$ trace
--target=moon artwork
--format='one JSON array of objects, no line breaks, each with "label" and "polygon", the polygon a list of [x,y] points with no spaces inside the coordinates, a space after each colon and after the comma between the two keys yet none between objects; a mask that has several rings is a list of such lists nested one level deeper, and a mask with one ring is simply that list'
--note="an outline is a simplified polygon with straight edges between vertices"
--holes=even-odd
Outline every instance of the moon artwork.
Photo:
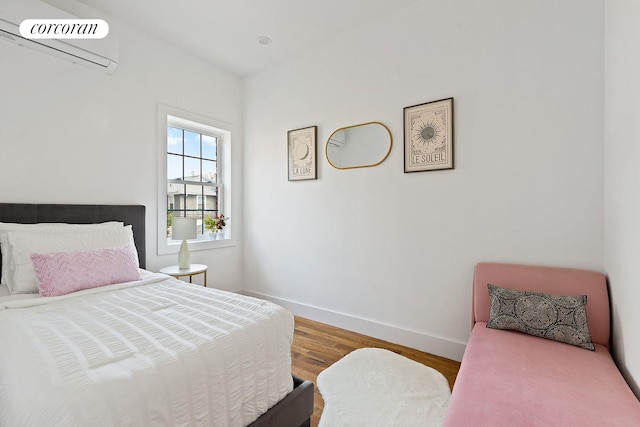
[{"label": "moon artwork", "polygon": [[300,129],[288,132],[289,156],[289,180],[315,179],[316,169],[315,149],[316,143],[316,126],[308,128]]}]

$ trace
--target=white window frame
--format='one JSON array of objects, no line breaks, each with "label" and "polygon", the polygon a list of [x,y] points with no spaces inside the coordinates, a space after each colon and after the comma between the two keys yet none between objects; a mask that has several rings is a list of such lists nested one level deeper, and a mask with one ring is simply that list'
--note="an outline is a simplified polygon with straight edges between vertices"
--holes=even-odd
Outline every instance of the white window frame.
[{"label": "white window frame", "polygon": [[230,218],[225,229],[225,240],[210,240],[206,235],[199,239],[189,241],[189,250],[194,251],[233,246],[236,240],[233,228],[233,205],[231,170],[231,148],[232,126],[223,122],[173,107],[158,104],[158,176],[157,251],[159,255],[178,253],[181,242],[166,238],[167,207],[167,127],[172,126],[207,134],[215,134],[218,139],[219,148],[217,156],[219,180],[222,185],[223,215]]}]

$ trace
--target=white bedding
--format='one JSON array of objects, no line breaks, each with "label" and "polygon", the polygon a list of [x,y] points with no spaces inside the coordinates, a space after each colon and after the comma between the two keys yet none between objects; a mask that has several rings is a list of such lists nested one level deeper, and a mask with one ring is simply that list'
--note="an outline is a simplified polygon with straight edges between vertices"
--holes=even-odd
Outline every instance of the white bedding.
[{"label": "white bedding", "polygon": [[292,390],[290,347],[293,335],[293,315],[273,303],[236,294],[188,284],[161,274],[148,274],[142,281],[107,286],[58,297],[13,299],[8,297],[0,298],[0,426],[154,426],[161,425],[246,426]]}]

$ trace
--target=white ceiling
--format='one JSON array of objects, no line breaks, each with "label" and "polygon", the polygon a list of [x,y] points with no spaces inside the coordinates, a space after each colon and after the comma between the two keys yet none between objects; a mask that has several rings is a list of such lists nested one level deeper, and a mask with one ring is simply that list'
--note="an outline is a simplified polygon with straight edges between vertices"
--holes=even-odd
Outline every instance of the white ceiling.
[{"label": "white ceiling", "polygon": [[[401,8],[417,0],[177,0],[79,0],[81,2],[142,30],[240,76],[246,76],[300,54],[307,49],[321,45],[326,40],[332,40],[339,36]],[[257,42],[260,36],[269,37],[273,42],[266,46]]]}]

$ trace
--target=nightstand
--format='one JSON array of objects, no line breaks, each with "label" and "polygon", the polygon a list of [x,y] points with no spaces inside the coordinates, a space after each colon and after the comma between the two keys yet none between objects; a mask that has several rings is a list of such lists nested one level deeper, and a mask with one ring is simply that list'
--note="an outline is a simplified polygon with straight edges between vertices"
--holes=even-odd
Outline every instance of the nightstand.
[{"label": "nightstand", "polygon": [[189,283],[192,283],[192,276],[199,274],[204,274],[204,287],[208,286],[207,285],[207,272],[208,266],[201,264],[191,264],[189,268],[181,269],[176,265],[165,267],[159,270],[161,273],[169,275],[178,278],[188,276],[189,278]]}]

